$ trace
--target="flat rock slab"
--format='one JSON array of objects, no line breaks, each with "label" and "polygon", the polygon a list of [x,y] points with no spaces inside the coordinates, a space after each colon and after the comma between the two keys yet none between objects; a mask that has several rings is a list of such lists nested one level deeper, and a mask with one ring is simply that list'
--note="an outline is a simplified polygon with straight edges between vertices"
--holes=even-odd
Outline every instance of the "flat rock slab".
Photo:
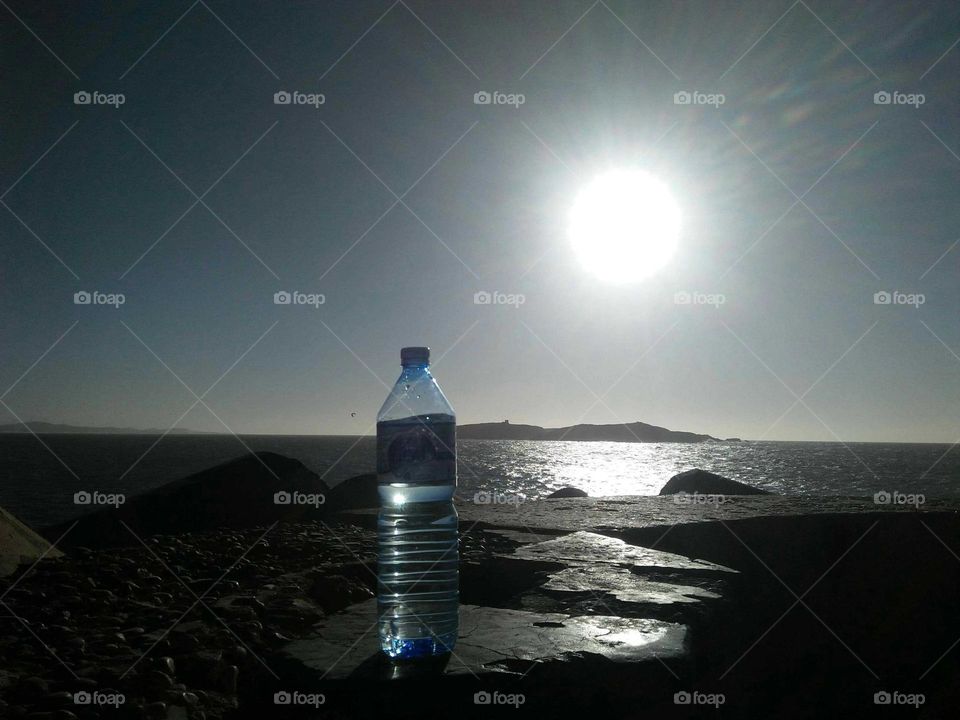
[{"label": "flat rock slab", "polygon": [[661,582],[640,577],[624,568],[594,567],[585,565],[580,567],[569,568],[551,575],[549,581],[542,586],[543,589],[561,592],[586,593],[593,595],[608,594],[623,602],[630,603],[650,603],[658,605],[671,605],[675,603],[694,603],[703,600],[715,600],[721,598],[720,594],[698,586],[671,582]]},{"label": "flat rock slab", "polygon": [[627,565],[636,568],[645,568],[661,570],[696,571],[727,573],[736,573],[732,569],[709,562],[687,558],[676,554],[629,544],[620,539],[585,531],[580,531],[559,537],[521,546],[510,556],[524,559],[561,562],[567,564],[571,562],[578,563]]},{"label": "flat rock slab", "polygon": [[[444,671],[446,675],[523,674],[537,664],[578,660],[585,655],[600,656],[617,663],[638,663],[684,657],[687,629],[684,625],[656,620],[605,616],[574,616],[558,613],[541,613],[466,605],[460,607],[460,635],[452,656]],[[364,676],[376,664],[379,656],[376,623],[376,600],[371,600],[351,607],[328,618],[316,627],[316,635],[292,642],[285,647],[284,653],[326,679],[341,679]]]},{"label": "flat rock slab", "polygon": [[507,557],[531,561],[554,562],[567,567],[549,574],[549,580],[541,586],[542,590],[566,593],[587,593],[599,599],[606,593],[625,603],[669,605],[720,599],[721,595],[713,590],[721,583],[702,581],[706,577],[720,577],[737,571],[713,563],[690,559],[680,555],[629,544],[619,539],[585,531],[581,531],[535,543],[522,545]]}]

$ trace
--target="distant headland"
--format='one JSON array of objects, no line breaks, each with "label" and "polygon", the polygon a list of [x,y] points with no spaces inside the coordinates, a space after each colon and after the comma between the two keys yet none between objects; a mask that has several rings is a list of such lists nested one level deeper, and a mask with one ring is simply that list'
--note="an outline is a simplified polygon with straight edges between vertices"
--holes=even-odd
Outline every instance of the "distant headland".
[{"label": "distant headland", "polygon": [[[578,424],[566,427],[548,428],[533,425],[517,424],[504,421],[495,423],[482,423],[462,425],[457,429],[459,439],[603,441],[624,442],[693,442],[724,441],[723,439],[704,434],[682,431],[677,431],[641,422],[610,424]],[[740,438],[730,438],[725,441],[740,441]]]}]

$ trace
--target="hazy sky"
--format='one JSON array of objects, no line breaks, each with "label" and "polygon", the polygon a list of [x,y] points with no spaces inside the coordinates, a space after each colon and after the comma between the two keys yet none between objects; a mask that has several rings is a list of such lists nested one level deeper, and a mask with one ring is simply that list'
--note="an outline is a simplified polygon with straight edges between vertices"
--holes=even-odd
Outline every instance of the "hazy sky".
[{"label": "hazy sky", "polygon": [[[36,419],[82,424],[223,429],[246,433],[366,433],[399,368],[400,346],[427,343],[441,359],[434,371],[463,423],[502,419],[546,425],[639,421],[722,436],[777,439],[956,441],[960,433],[960,134],[960,7],[955,3],[850,3],[492,2],[104,3],[9,2],[0,12],[3,75],[0,126],[0,394],[0,422]],[[651,170],[671,188],[683,215],[679,251],[655,277],[627,285],[603,284],[584,270],[567,239],[567,213],[580,187],[603,170],[626,167]],[[122,307],[73,304],[79,291],[124,294]],[[321,306],[274,304],[277,291],[323,294]],[[523,94],[522,106],[474,104],[479,91]],[[477,291],[523,294],[523,305],[474,304]],[[273,103],[278,91],[324,94],[323,105]],[[682,91],[724,95],[722,106],[674,104]],[[874,303],[881,291],[923,294],[921,306]],[[123,95],[123,105],[74,103],[78,91]],[[722,306],[675,302],[681,292],[724,297]],[[890,104],[874,103],[878,91],[898,93]]]}]

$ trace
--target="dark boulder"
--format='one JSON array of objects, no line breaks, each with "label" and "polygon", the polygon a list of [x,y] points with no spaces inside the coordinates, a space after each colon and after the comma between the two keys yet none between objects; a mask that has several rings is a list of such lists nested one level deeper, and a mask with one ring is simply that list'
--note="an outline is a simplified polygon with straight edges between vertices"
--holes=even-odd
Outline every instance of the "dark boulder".
[{"label": "dark boulder", "polygon": [[771,494],[767,491],[750,486],[698,468],[680,473],[672,477],[660,491],[660,495],[687,493],[734,495],[754,495]]},{"label": "dark boulder", "polygon": [[377,473],[365,473],[345,480],[328,491],[327,496],[327,508],[334,511],[351,509],[368,508],[379,508]]},{"label": "dark boulder", "polygon": [[553,492],[546,499],[559,498],[588,497],[588,494],[584,491],[577,488],[565,487]]},{"label": "dark boulder", "polygon": [[[321,478],[297,460],[266,451],[243,456],[130,498],[118,507],[106,507],[80,517],[76,526],[60,542],[67,547],[85,546],[92,548],[135,544],[139,542],[124,524],[142,538],[149,535],[207,531],[219,528],[242,528],[263,526],[279,521],[297,521],[321,515],[324,511],[328,488]],[[43,530],[44,536],[51,539],[59,538],[75,521],[68,521]]]}]

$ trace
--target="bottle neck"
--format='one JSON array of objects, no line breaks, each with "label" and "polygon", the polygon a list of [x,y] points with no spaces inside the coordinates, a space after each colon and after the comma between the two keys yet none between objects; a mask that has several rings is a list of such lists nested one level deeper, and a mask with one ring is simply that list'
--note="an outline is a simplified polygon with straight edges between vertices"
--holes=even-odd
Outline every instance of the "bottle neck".
[{"label": "bottle neck", "polygon": [[417,374],[425,372],[429,370],[429,363],[409,363],[402,365],[402,374],[407,375]]}]

